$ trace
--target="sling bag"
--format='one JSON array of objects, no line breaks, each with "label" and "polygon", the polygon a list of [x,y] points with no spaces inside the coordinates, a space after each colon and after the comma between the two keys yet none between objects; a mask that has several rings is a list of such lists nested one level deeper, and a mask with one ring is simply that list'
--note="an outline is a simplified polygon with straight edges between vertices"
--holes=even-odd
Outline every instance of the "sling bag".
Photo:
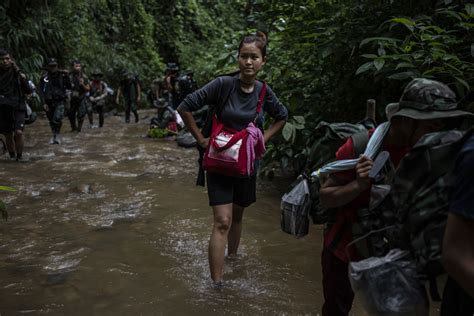
[{"label": "sling bag", "polygon": [[[248,158],[247,146],[248,136],[247,128],[239,131],[226,127],[215,115],[212,118],[212,130],[208,146],[204,154],[203,165],[204,170],[228,176],[241,177],[248,177],[252,175],[248,173],[252,168],[248,168],[249,164],[253,164],[254,160]],[[255,120],[248,125],[255,123],[261,110],[266,93],[266,84],[264,81],[257,105]]]}]

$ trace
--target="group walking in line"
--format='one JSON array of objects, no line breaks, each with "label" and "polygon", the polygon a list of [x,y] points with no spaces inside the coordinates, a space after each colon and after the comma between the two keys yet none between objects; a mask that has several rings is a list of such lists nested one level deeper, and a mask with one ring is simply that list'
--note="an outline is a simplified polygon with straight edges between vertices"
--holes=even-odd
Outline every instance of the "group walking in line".
[{"label": "group walking in line", "polygon": [[[455,93],[445,84],[435,80],[416,78],[407,84],[398,102],[387,105],[387,122],[364,130],[356,136],[350,137],[334,154],[335,162],[318,170],[315,178],[320,206],[329,215],[324,224],[324,237],[321,258],[324,301],[321,313],[326,316],[350,315],[355,295],[360,294],[369,313],[375,315],[427,315],[430,300],[442,300],[441,315],[474,315],[474,151],[473,114],[459,109]],[[267,62],[267,34],[259,32],[243,37],[237,49],[238,71],[217,77],[199,89],[190,70],[180,74],[176,63],[168,63],[164,78],[153,80],[147,99],[157,110],[157,116],[150,121],[154,128],[165,129],[173,135],[178,131],[178,119],[193,137],[199,152],[198,185],[207,185],[209,205],[212,209],[213,222],[208,249],[210,276],[216,288],[225,287],[224,256],[237,256],[241,239],[244,211],[257,201],[256,184],[260,163],[269,141],[282,130],[288,118],[288,111],[267,83],[256,78]],[[38,91],[52,131],[51,144],[59,144],[63,117],[67,115],[73,132],[81,132],[86,115],[92,128],[94,110],[99,114],[99,127],[103,127],[106,102],[110,89],[103,79],[104,75],[98,68],[91,72],[91,80],[84,74],[80,60],[72,61],[72,71],[61,70],[55,57],[47,60],[47,72],[41,77]],[[23,130],[27,117],[26,100],[33,92],[32,86],[14,62],[10,53],[2,49],[0,55],[0,131],[5,137],[5,147],[12,159],[21,160],[23,152]],[[407,262],[415,273],[405,294],[383,304],[377,301],[376,279],[363,279],[373,287],[358,286],[355,273],[369,273],[355,268],[354,262],[377,262],[376,258],[389,258],[384,262]],[[125,108],[125,123],[130,123],[132,113],[135,122],[139,122],[138,108],[144,93],[140,80],[131,72],[123,70],[115,98],[117,105],[123,97]],[[448,278],[441,298],[437,290],[440,275],[447,272]],[[382,276],[394,284],[398,281],[392,266],[389,275]],[[196,118],[202,109],[206,109],[203,122]],[[398,247],[403,258],[393,259]],[[364,240],[364,247],[354,246],[360,240]],[[408,273],[406,266],[397,272]],[[429,295],[425,288],[428,283]]]}]

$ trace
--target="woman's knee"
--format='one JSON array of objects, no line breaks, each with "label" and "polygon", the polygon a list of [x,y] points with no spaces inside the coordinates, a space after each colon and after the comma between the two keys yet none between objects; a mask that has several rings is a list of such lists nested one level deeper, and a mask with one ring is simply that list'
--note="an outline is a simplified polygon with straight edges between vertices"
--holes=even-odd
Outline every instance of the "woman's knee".
[{"label": "woman's knee", "polygon": [[216,215],[214,218],[214,227],[218,229],[221,233],[225,233],[229,230],[232,223],[232,217],[227,215]]}]

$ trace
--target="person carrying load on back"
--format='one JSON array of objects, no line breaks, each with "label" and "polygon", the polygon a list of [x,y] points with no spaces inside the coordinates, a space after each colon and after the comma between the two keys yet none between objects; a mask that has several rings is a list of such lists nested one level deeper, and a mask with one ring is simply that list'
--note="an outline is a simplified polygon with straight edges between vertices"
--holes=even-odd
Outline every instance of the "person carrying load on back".
[{"label": "person carrying load on back", "polygon": [[[108,88],[106,82],[102,81],[103,73],[99,70],[95,70],[92,74],[92,80],[90,86],[89,100],[92,104],[93,109],[98,113],[99,119],[99,128],[102,128],[104,124],[104,109],[106,101],[106,97],[108,96]],[[93,122],[93,119],[90,121]]]},{"label": "person carrying load on back", "polygon": [[72,63],[72,70],[69,75],[69,78],[72,86],[71,91],[70,107],[67,113],[71,126],[71,130],[72,132],[76,131],[79,132],[81,131],[85,115],[88,114],[89,118],[89,122],[92,127],[92,120],[91,113],[88,113],[86,96],[90,90],[90,86],[88,78],[83,72],[82,65],[79,60],[74,60]]},{"label": "person carrying load on back", "polygon": [[[244,209],[256,201],[256,167],[253,163],[258,161],[265,150],[263,145],[282,129],[287,119],[288,113],[286,108],[278,99],[266,83],[256,80],[256,76],[265,64],[267,39],[264,33],[259,32],[255,35],[245,36],[240,43],[238,50],[238,63],[240,71],[236,74],[218,77],[200,89],[188,95],[177,109],[186,125],[202,149],[206,149],[203,162],[207,172],[207,182],[209,203],[213,210],[214,223],[209,244],[209,262],[212,281],[222,285],[225,250],[227,244],[227,255],[232,256],[237,254],[242,228],[242,220]],[[206,161],[211,161],[211,157],[221,157],[231,164],[237,162],[246,164],[245,167],[253,169],[244,176],[226,175],[230,166],[213,171],[211,164],[206,165]],[[212,106],[208,118],[212,118],[212,128],[205,128],[200,131],[191,113],[206,105]],[[263,123],[263,112],[267,112],[274,122],[262,135]],[[240,153],[246,153],[248,158],[255,154],[251,160],[240,160]],[[229,139],[240,140],[233,144]],[[244,146],[244,138],[248,147]]]},{"label": "person carrying load on back", "polygon": [[[320,191],[320,198],[322,205],[333,210],[336,214],[335,221],[326,227],[324,237],[324,244],[322,256],[324,297],[323,315],[348,315],[351,308],[354,296],[348,276],[348,259],[358,259],[360,255],[354,248],[346,248],[353,239],[353,228],[358,220],[358,213],[368,207],[371,197],[373,177],[374,157],[361,156],[360,158],[355,156],[352,140],[350,138],[336,153],[337,160],[355,159],[355,170],[342,171],[330,174],[323,182]],[[453,120],[471,115],[470,113],[457,110],[457,105],[454,92],[444,84],[433,80],[423,79],[415,79],[406,86],[398,104],[398,108],[391,116],[389,123],[384,123],[377,129],[383,132],[377,133],[376,138],[380,138],[380,148],[388,153],[390,164],[396,169],[402,160],[419,140],[426,134],[439,131],[453,124]],[[348,249],[350,258],[347,257],[346,249]]]},{"label": "person carrying load on back", "polygon": [[474,133],[466,141],[458,156],[454,172],[456,176],[454,188],[451,195],[450,208],[444,235],[442,257],[443,255],[443,264],[449,276],[443,294],[443,300],[441,310],[441,316],[447,316],[451,315],[468,316],[474,315],[474,248],[473,244],[474,238]]},{"label": "person carrying load on back", "polygon": [[47,115],[53,135],[49,143],[52,144],[59,144],[60,142],[59,136],[64,116],[66,97],[66,90],[71,89],[72,88],[69,77],[66,71],[58,69],[58,61],[54,58],[49,58],[47,65],[47,73],[41,77],[39,87],[39,94],[43,102],[43,108]]},{"label": "person carrying load on back", "polygon": [[179,105],[184,99],[187,95],[193,92],[198,89],[197,83],[194,79],[193,77],[194,73],[192,70],[188,70],[184,72],[184,74],[179,76],[176,81],[174,89],[175,89],[177,97],[177,101]]},{"label": "person carrying load on back", "polygon": [[166,130],[163,132],[163,136],[168,136],[166,135],[172,134],[176,135],[178,131],[177,121],[176,118],[175,111],[163,101],[164,102],[155,103],[155,107],[157,108],[157,116],[152,118],[150,122],[150,128],[148,132],[148,136],[152,137],[153,132],[152,131],[153,129]]},{"label": "person carrying load on back", "polygon": [[134,74],[124,69],[121,73],[121,79],[119,88],[118,88],[115,102],[118,106],[120,100],[120,96],[123,95],[124,100],[125,104],[125,123],[130,123],[130,117],[131,111],[134,115],[136,124],[139,120],[137,109],[141,101],[141,87],[139,82]]},{"label": "person carrying load on back", "polygon": [[32,93],[25,75],[21,72],[8,51],[4,49],[0,49],[0,134],[5,134],[5,146],[9,154],[11,159],[22,160],[22,156],[24,144],[23,131],[26,113],[26,100],[25,96]]}]

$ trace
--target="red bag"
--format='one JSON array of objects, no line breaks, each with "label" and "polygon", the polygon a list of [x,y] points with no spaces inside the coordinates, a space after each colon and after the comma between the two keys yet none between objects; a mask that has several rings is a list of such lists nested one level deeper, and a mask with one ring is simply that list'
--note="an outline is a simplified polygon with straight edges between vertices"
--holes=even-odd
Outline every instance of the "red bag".
[{"label": "red bag", "polygon": [[[238,131],[225,127],[223,123],[219,121],[215,114],[212,119],[212,131],[209,141],[209,145],[206,149],[203,160],[203,168],[204,170],[229,176],[242,177],[248,177],[247,158],[247,146],[248,134],[246,129]],[[266,84],[264,81],[257,106],[255,122],[260,112],[266,92]],[[252,160],[250,163],[254,163]]]}]

